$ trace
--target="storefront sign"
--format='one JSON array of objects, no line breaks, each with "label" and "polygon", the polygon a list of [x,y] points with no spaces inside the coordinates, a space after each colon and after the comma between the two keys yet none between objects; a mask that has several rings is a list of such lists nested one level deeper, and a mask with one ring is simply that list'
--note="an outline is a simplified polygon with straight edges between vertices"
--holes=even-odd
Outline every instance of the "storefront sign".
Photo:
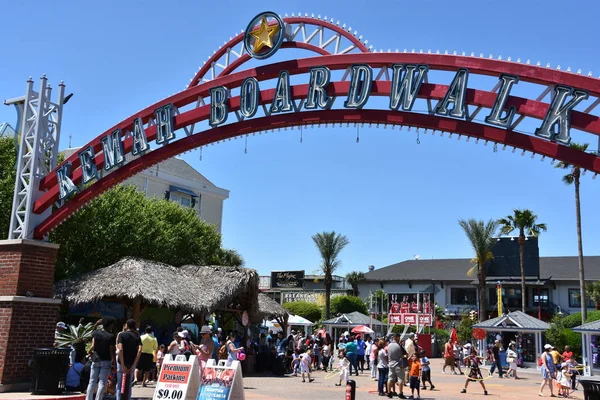
[{"label": "storefront sign", "polygon": [[[299,301],[305,301],[309,302],[323,305],[325,300],[324,291],[290,291],[286,292],[282,291],[281,294],[283,299],[283,303]],[[341,292],[331,292],[331,299],[341,295],[345,295],[346,291]]]},{"label": "storefront sign", "polygon": [[192,355],[189,360],[175,361],[165,359],[159,374],[157,383],[153,398],[153,400],[190,400],[195,399],[195,394],[199,385],[199,369],[196,360],[196,356]]},{"label": "storefront sign", "polygon": [[[552,92],[552,100],[543,120],[534,132],[535,136],[565,145],[570,143],[570,113],[579,103],[588,98],[589,91],[556,84]],[[388,109],[401,112],[411,112],[418,96],[421,85],[426,82],[429,66],[425,64],[390,64],[391,76]],[[145,154],[150,148],[142,119],[137,117],[125,135],[119,127],[100,139],[105,173],[128,163],[124,148],[124,138],[132,137],[131,155],[135,156]],[[468,118],[467,95],[468,69],[460,68],[455,73],[444,96],[430,111],[435,115],[463,120]],[[361,109],[368,103],[376,76],[372,67],[367,64],[347,64],[349,88],[342,106],[347,109]],[[328,93],[328,86],[331,82],[331,70],[324,66],[310,67],[307,79],[308,86],[307,97],[300,102],[306,110],[331,109],[333,99]],[[517,76],[502,74],[498,78],[499,87],[494,105],[485,119],[486,124],[509,129],[515,115],[515,106],[506,107],[512,88],[520,82]],[[266,115],[301,111],[301,106],[297,106],[292,96],[290,71],[281,70],[275,86],[275,95],[271,103],[263,106]],[[209,88],[209,125],[214,128],[225,124],[232,110],[230,98],[233,87],[216,86]],[[240,109],[237,117],[241,120],[253,118],[259,109],[261,92],[259,81],[254,77],[248,77],[240,84]],[[156,120],[156,145],[167,145],[176,139],[174,122],[177,111],[173,104],[166,104],[156,109],[153,116]],[[79,150],[78,156],[84,185],[100,178],[95,159],[98,155],[92,146]],[[69,160],[56,169],[60,201],[76,194],[79,190],[73,181],[72,164]],[[282,275],[281,287],[298,287],[293,272]]]},{"label": "storefront sign", "polygon": [[271,288],[303,288],[304,271],[272,271],[271,274]]}]

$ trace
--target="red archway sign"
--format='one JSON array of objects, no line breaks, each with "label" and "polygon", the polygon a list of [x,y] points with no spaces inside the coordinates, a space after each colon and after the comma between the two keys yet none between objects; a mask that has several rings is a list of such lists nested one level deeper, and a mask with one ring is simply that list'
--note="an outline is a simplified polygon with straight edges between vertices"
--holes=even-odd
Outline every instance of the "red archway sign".
[{"label": "red archway sign", "polygon": [[485,339],[486,335],[486,331],[480,328],[474,328],[473,331],[472,335],[475,339],[480,340],[481,340]]},{"label": "red archway sign", "polygon": [[[320,126],[373,126],[390,129],[415,128],[421,132],[492,144],[486,149],[495,151],[506,150],[565,162],[596,174],[600,173],[600,155],[569,147],[571,128],[588,135],[587,143],[596,143],[600,134],[600,116],[594,113],[600,102],[600,79],[525,62],[487,58],[473,54],[444,54],[428,52],[386,52],[372,50],[357,33],[327,18],[303,16],[282,17],[272,12],[263,12],[250,21],[245,31],[237,35],[212,55],[183,91],[163,99],[120,122],[94,139],[41,179],[38,196],[34,199],[33,210],[39,222],[33,233],[34,238],[42,238],[86,204],[120,182],[164,160],[196,148],[261,132]],[[473,82],[486,82],[490,79],[468,79],[470,75],[498,78],[495,87],[474,88],[467,86]],[[510,91],[522,81],[531,86],[532,98],[520,97]],[[277,51],[290,54],[287,61],[268,63],[267,58]],[[304,58],[298,56],[307,51],[317,55]],[[252,58],[255,66],[243,69]],[[368,101],[378,95],[383,101]],[[455,76],[449,80],[447,72],[453,72]]]}]

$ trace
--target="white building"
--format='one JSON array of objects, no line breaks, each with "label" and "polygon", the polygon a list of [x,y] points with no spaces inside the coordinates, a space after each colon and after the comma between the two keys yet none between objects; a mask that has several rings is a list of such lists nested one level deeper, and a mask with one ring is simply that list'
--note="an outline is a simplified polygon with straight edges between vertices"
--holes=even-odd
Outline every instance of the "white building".
[{"label": "white building", "polygon": [[[223,203],[229,196],[229,190],[218,187],[182,159],[175,157],[164,161],[126,180],[124,184],[134,185],[149,198],[154,197],[174,201],[185,207],[193,207],[201,219],[216,226],[217,230],[221,232],[223,213]],[[80,148],[71,148],[63,151],[65,158],[77,152]],[[127,155],[128,162],[131,156]]]}]

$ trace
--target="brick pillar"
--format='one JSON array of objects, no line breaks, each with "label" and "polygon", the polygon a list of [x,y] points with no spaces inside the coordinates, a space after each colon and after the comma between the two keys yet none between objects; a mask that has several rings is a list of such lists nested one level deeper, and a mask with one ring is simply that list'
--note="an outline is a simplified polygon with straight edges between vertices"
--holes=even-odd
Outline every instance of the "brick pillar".
[{"label": "brick pillar", "polygon": [[60,302],[53,299],[54,266],[59,245],[38,241],[17,239],[19,240],[0,240],[0,392],[15,390],[28,390],[33,371],[27,362],[32,358],[34,348],[52,347]]}]

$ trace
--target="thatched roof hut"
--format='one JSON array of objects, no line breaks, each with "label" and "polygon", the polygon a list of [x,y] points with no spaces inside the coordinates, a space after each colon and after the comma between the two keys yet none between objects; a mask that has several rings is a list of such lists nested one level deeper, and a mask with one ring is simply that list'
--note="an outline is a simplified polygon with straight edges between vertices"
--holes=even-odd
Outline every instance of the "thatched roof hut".
[{"label": "thatched roof hut", "polygon": [[254,270],[235,267],[205,267],[187,266],[178,268],[162,263],[127,256],[114,264],[82,275],[76,278],[57,282],[54,287],[55,298],[60,298],[74,304],[94,302],[104,299],[112,299],[120,301],[133,310],[133,318],[138,319],[143,308],[148,305],[176,309],[201,315],[219,311],[247,310],[251,317],[258,315],[258,273]]},{"label": "thatched roof hut", "polygon": [[244,310],[248,311],[251,320],[255,320],[259,315],[258,292],[259,294],[259,276],[256,270],[240,267],[212,266],[205,266],[185,265],[178,269],[187,276],[194,277],[191,281],[196,288],[198,299],[204,304],[211,304],[211,312],[217,311],[240,312]]},{"label": "thatched roof hut", "polygon": [[289,314],[287,310],[277,302],[261,292],[258,296],[258,303],[259,309],[260,319],[265,319],[269,320],[277,318],[282,318]]}]

